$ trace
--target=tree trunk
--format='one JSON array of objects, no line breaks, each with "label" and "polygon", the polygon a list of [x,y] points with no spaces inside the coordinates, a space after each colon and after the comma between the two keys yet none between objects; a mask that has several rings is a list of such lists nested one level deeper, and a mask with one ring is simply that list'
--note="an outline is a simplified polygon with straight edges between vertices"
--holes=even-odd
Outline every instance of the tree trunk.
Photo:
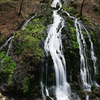
[{"label": "tree trunk", "polygon": [[84,2],[86,0],[83,0],[82,4],[81,5],[80,16],[82,19],[82,13]]},{"label": "tree trunk", "polygon": [[23,0],[21,2],[20,8],[19,15],[21,15],[22,6],[23,2]]}]

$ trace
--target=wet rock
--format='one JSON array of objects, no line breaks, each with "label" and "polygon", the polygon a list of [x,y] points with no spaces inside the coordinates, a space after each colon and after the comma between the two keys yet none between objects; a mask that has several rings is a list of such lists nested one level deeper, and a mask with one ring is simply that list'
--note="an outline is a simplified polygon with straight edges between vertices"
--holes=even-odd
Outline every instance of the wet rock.
[{"label": "wet rock", "polygon": [[47,95],[46,100],[53,100],[48,96]]},{"label": "wet rock", "polygon": [[100,72],[97,76],[96,80],[99,85],[100,85]]}]

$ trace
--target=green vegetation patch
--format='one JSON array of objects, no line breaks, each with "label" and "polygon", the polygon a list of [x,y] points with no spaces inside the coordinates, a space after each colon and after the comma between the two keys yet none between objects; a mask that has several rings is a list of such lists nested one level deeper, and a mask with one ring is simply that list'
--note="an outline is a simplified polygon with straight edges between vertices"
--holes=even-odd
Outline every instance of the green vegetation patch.
[{"label": "green vegetation patch", "polygon": [[24,30],[24,34],[27,34],[32,36],[37,39],[41,39],[44,40],[43,35],[45,27],[41,24],[43,24],[43,20],[41,23],[41,21],[38,17],[37,19],[33,19],[32,21],[27,24],[29,25],[25,25],[27,26],[22,30]]},{"label": "green vegetation patch", "polygon": [[25,77],[23,81],[23,92],[26,94],[29,90],[29,78],[27,77]]},{"label": "green vegetation patch", "polygon": [[90,22],[87,16],[82,16],[82,20],[86,22],[84,23],[86,23],[90,26],[93,27],[93,25],[91,21]]},{"label": "green vegetation patch", "polygon": [[19,36],[19,42],[16,50],[15,53],[16,54],[20,55],[26,59],[28,56],[28,58],[31,57],[35,56],[37,60],[40,60],[40,56],[42,55],[42,51],[39,46],[38,41],[39,43],[39,40],[29,35],[21,35],[23,36]]},{"label": "green vegetation patch", "polygon": [[41,20],[38,18],[36,18],[29,22],[23,30],[18,31],[14,38],[14,45],[17,45],[15,49],[15,54],[19,55],[20,57],[21,55],[21,58],[28,60],[31,62],[37,62],[39,61],[41,56],[42,56],[42,52],[43,53],[41,48],[40,47],[39,42],[40,44],[43,40],[44,42],[44,36],[45,38],[44,31],[45,27],[43,25],[44,21],[41,21],[45,18],[41,18]]},{"label": "green vegetation patch", "polygon": [[13,76],[14,70],[16,66],[17,65],[13,62],[12,58],[11,58],[8,56],[6,56],[3,62],[3,64],[1,72],[1,76],[4,78],[6,84],[7,83],[9,85],[11,85]]},{"label": "green vegetation patch", "polygon": [[5,56],[5,51],[2,51],[0,54],[0,62]]},{"label": "green vegetation patch", "polygon": [[67,1],[67,2],[62,5],[63,10],[68,12],[72,15],[77,13],[76,12],[74,6],[71,6],[70,4],[70,0]]},{"label": "green vegetation patch", "polygon": [[75,32],[76,31],[75,27],[70,27],[71,36],[70,37],[72,45],[71,44],[70,50],[72,48],[77,49],[75,48],[79,48],[76,35]]}]

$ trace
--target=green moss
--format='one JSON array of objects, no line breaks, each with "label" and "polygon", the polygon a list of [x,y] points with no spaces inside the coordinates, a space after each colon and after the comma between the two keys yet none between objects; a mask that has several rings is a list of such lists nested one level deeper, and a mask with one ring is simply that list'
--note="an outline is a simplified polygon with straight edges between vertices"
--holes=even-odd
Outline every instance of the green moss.
[{"label": "green moss", "polygon": [[74,34],[76,29],[74,28],[76,27],[70,27],[71,34],[72,32]]},{"label": "green moss", "polygon": [[86,32],[82,30],[82,34],[83,34],[85,38],[89,38],[88,37]]},{"label": "green moss", "polygon": [[37,62],[39,61],[42,54],[43,53],[41,47],[40,49],[39,43],[40,41],[44,41],[44,37],[45,37],[44,31],[45,27],[43,25],[44,21],[41,20],[45,18],[43,16],[40,20],[39,18],[34,19],[27,24],[25,28],[17,33],[14,38],[14,42],[13,42],[16,46],[17,44],[17,46],[14,52],[15,52],[16,55],[20,55],[23,59],[27,59],[29,60],[30,58],[30,62]]},{"label": "green moss", "polygon": [[29,78],[27,77],[25,77],[23,83],[23,92],[26,94],[29,90]]},{"label": "green moss", "polygon": [[90,31],[90,33],[94,38],[95,36],[95,34],[94,36],[93,31]]},{"label": "green moss", "polygon": [[76,12],[74,6],[71,6],[70,4],[70,0],[67,1],[67,2],[62,5],[63,10],[68,12],[72,15],[77,13]]},{"label": "green moss", "polygon": [[2,51],[0,54],[0,60],[2,60],[3,59],[5,55],[5,51]]},{"label": "green moss", "polygon": [[3,77],[3,78],[7,79],[6,82],[9,86],[12,82],[12,79],[15,67],[16,67],[16,65],[13,61],[12,58],[11,58],[8,56],[6,56],[3,62],[2,71],[1,69],[1,74]]},{"label": "green moss", "polygon": [[82,18],[83,22],[84,20],[86,24],[87,23],[89,26],[93,27],[93,25],[91,21],[90,22],[87,16],[83,16]]},{"label": "green moss", "polygon": [[28,25],[26,25],[26,27],[22,30],[24,30],[24,34],[27,34],[32,36],[37,39],[41,39],[41,38],[43,35],[45,27],[42,25],[43,21],[41,24],[41,22],[38,17],[37,19],[35,19],[28,23]]},{"label": "green moss", "polygon": [[39,43],[39,40],[29,35],[21,35],[23,36],[19,36],[19,42],[17,48],[15,52],[16,54],[20,55],[25,58],[30,57],[31,57],[35,56],[37,60],[40,60],[40,56],[42,55],[42,51],[39,46],[38,41]]},{"label": "green moss", "polygon": [[75,27],[70,27],[70,31],[71,35],[70,37],[71,43],[72,44],[70,48],[70,49],[75,48],[73,49],[79,48],[77,40],[75,33],[75,29],[76,31]]}]

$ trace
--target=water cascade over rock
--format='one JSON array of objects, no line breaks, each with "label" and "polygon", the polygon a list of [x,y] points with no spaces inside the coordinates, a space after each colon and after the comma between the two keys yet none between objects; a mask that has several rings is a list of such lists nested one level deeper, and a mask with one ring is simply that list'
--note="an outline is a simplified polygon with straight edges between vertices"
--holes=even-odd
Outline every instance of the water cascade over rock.
[{"label": "water cascade over rock", "polygon": [[[1,44],[0,51],[0,91],[4,95],[3,93],[11,94],[16,97],[15,100],[25,100],[37,100],[37,98],[40,100],[95,100],[99,100],[100,96],[100,86],[98,85],[100,77],[100,72],[98,68],[98,60],[96,56],[94,48],[98,50],[96,46],[99,45],[94,46],[94,42],[96,45],[95,37],[93,31],[92,31],[83,25],[82,21],[77,18],[74,17],[76,16],[72,16],[71,12],[67,12],[66,7],[66,6],[64,10],[64,5],[69,5],[69,7],[71,2],[73,6],[75,1],[71,0],[53,0],[50,7],[49,3],[52,2],[47,0],[43,0],[39,3],[48,3],[49,7],[45,8],[42,10],[36,13],[28,20],[27,20],[21,28],[14,36],[10,36],[2,46]],[[15,95],[14,91],[17,91]],[[23,99],[20,99],[20,95],[21,97]],[[19,97],[16,96],[17,94]]]},{"label": "water cascade over rock", "polygon": [[[48,35],[45,41],[44,46],[45,51],[47,56],[49,55],[47,54],[50,54],[52,58],[54,66],[55,72],[56,85],[55,88],[56,89],[55,92],[57,93],[55,93],[57,100],[69,100],[68,96],[71,94],[70,86],[67,82],[66,77],[66,66],[65,59],[63,54],[62,45],[61,35],[61,31],[64,26],[64,22],[63,18],[60,17],[57,13],[61,7],[62,6],[61,2],[59,0],[55,0],[53,1],[51,6],[56,8],[57,4],[60,6],[60,8],[58,10],[54,10],[53,13],[53,17],[54,19],[53,24],[51,24],[48,30]],[[47,87],[46,90],[46,96],[49,96],[49,93]],[[59,27],[60,25],[60,29]]]},{"label": "water cascade over rock", "polygon": [[[69,98],[71,93],[71,89],[69,84],[68,83],[66,79],[67,79],[66,75],[66,62],[63,53],[62,43],[61,36],[61,31],[64,26],[64,19],[57,14],[57,12],[61,9],[62,5],[60,1],[58,0],[54,0],[51,5],[54,8],[56,8],[56,6],[59,6],[58,9],[53,11],[53,17],[54,19],[53,24],[49,25],[48,32],[47,32],[48,34],[46,39],[44,43],[44,49],[46,53],[46,56],[50,56],[51,54],[51,58],[53,61],[55,73],[55,79],[56,83],[55,90],[55,95],[57,99],[58,100],[68,100],[72,98]],[[89,33],[82,23],[76,18],[70,15],[68,12],[61,10],[63,13],[67,14],[68,17],[73,20],[75,29],[76,30],[76,34],[77,42],[79,47],[80,63],[80,73],[82,86],[81,88],[86,91],[91,91],[91,86],[93,85],[97,85],[97,83],[95,81],[95,77],[98,72],[96,65],[96,61],[97,59],[94,53],[93,43],[91,39],[91,37]],[[42,85],[44,84],[41,81],[42,90],[42,94],[45,100],[46,96],[49,96],[49,92],[47,85],[48,86],[47,82],[46,83],[46,85]],[[87,47],[87,44],[85,38],[83,34],[83,32],[86,33],[90,47]],[[46,74],[46,81],[48,81],[47,80],[48,70],[50,66],[47,65]],[[87,95],[86,98],[86,100],[90,99],[89,98],[89,95]],[[89,65],[89,62],[94,64],[92,65],[94,66]],[[44,87],[45,87],[46,95],[45,94],[43,91],[44,91]],[[91,61],[88,60],[89,56],[90,57]],[[91,67],[93,71],[91,73]],[[89,52],[91,53],[88,53]]]}]

